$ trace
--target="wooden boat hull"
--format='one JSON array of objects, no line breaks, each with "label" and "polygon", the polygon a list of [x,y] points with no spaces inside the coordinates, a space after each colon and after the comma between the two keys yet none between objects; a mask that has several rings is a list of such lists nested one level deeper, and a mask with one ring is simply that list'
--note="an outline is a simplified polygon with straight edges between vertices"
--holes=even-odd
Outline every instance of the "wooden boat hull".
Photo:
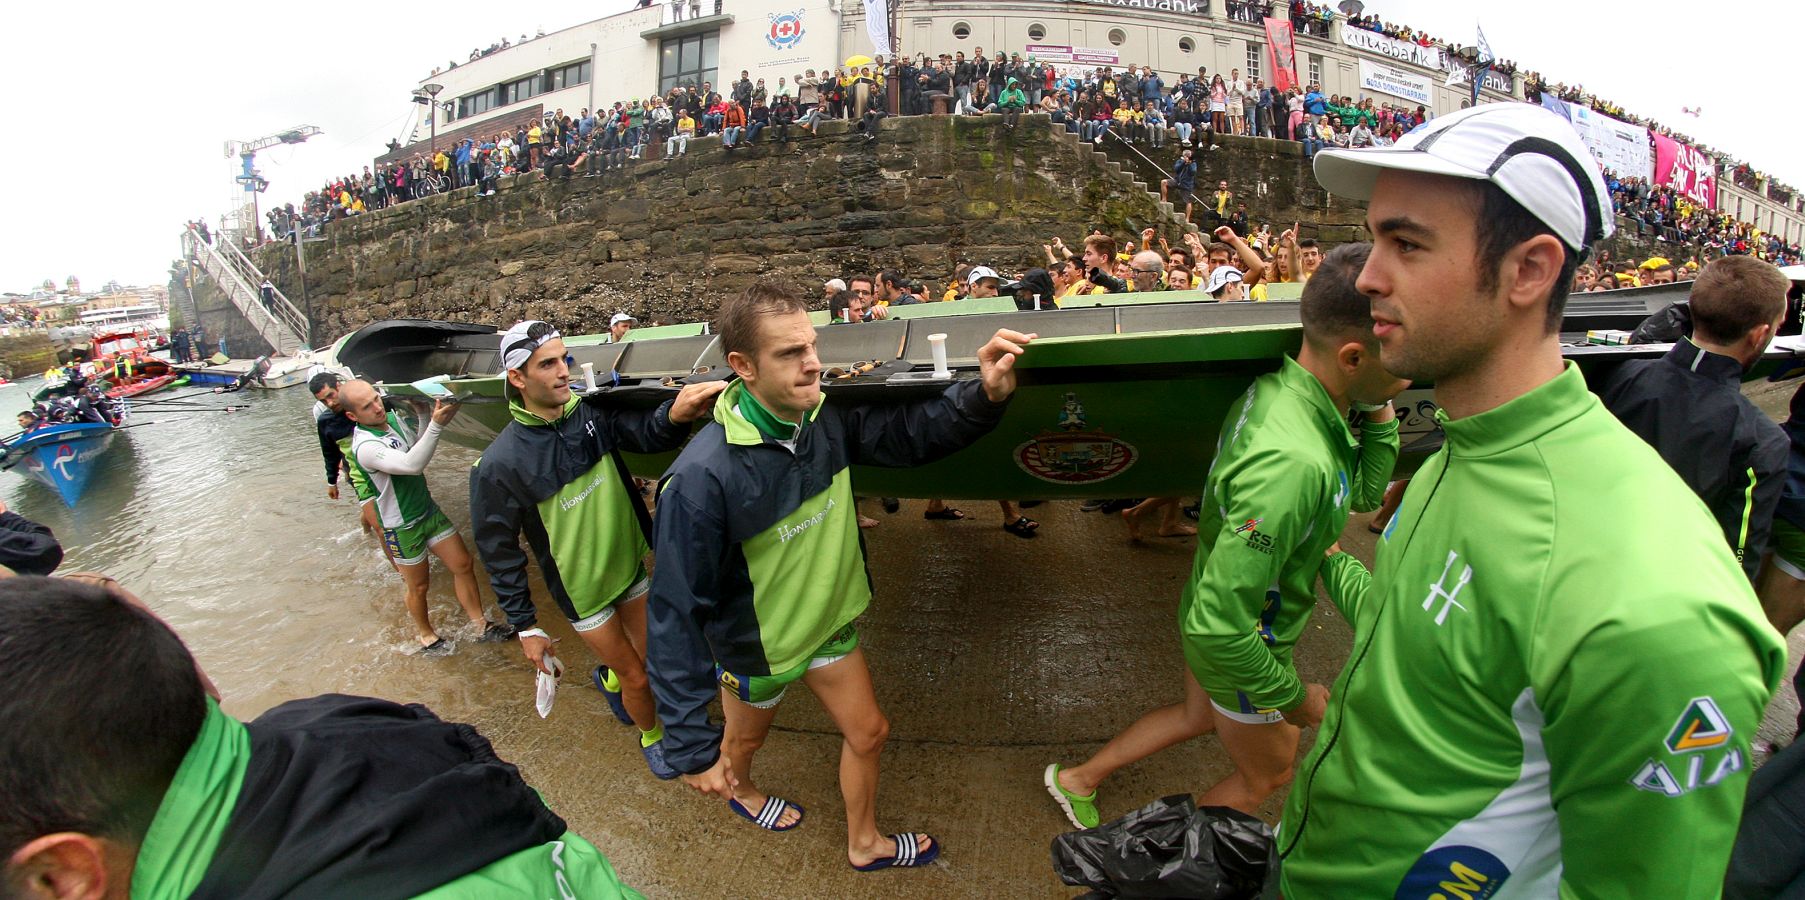
[{"label": "wooden boat hull", "polygon": [[[971,446],[933,464],[906,469],[854,466],[852,479],[861,495],[976,499],[1087,498],[1195,495],[1202,488],[1222,422],[1256,376],[1273,370],[1302,344],[1295,302],[1241,303],[1154,302],[1146,295],[1128,295],[1081,308],[1028,312],[993,312],[994,305],[931,304],[906,308],[908,319],[819,329],[818,352],[827,373],[864,361],[889,363],[870,375],[823,379],[828,403],[883,404],[934,394],[956,379],[977,378],[976,349],[1001,327],[1041,335],[1019,362],[1019,389],[999,427]],[[480,451],[509,423],[494,327],[474,324],[407,320],[377,323],[342,339],[334,350],[341,362],[400,396],[420,396],[407,382],[435,375],[451,376],[447,386],[466,397],[463,412],[447,427],[446,439]],[[576,364],[590,363],[609,402],[645,408],[672,396],[682,381],[723,377],[726,366],[712,335],[702,334],[611,344],[586,336],[566,340]],[[1628,290],[1575,297],[1562,332],[1629,328],[1685,293],[1680,290]],[[1403,473],[1414,470],[1440,443],[1429,385],[1417,385],[1400,400]],[[1606,346],[1577,344],[1563,350],[1593,380],[1626,359],[1660,356],[1668,345]],[[934,379],[928,334],[947,334],[950,376]],[[675,455],[627,456],[631,468],[642,477],[658,477]],[[1776,361],[1793,356],[1789,343],[1771,351]],[[572,367],[573,388],[584,389],[579,368]]]},{"label": "wooden boat hull", "polygon": [[96,423],[46,426],[23,437],[7,449],[5,467],[19,467],[26,475],[54,490],[71,509],[76,506],[99,467],[98,458],[110,447],[117,430],[111,425]]}]

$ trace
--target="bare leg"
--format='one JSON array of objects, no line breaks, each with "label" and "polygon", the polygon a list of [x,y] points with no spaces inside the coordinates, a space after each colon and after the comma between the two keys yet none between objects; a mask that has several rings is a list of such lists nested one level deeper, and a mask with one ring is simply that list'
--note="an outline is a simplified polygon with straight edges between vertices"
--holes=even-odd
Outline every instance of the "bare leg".
[{"label": "bare leg", "polygon": [[[725,724],[721,752],[727,755],[738,782],[734,798],[755,816],[763,809],[767,796],[756,788],[751,776],[753,756],[762,745],[768,733],[777,708],[760,709],[747,704],[723,690],[722,705]],[[779,827],[788,827],[799,820],[801,814],[792,807],[785,810],[777,823]]]},{"label": "bare leg", "polygon": [[423,647],[438,641],[438,637],[430,622],[427,611],[427,594],[430,584],[430,562],[424,561],[416,564],[397,567],[404,581],[404,599],[407,611],[416,633],[416,638]]},{"label": "bare leg", "polygon": [[1161,523],[1158,534],[1163,537],[1170,537],[1193,536],[1197,534],[1197,528],[1181,521],[1181,505],[1178,498],[1165,498],[1165,502],[1162,508]]},{"label": "bare leg", "polygon": [[1401,503],[1403,495],[1409,483],[1409,478],[1395,480],[1389,484],[1383,498],[1380,509],[1376,512],[1368,528],[1372,533],[1383,533],[1393,515]]},{"label": "bare leg", "polygon": [[473,562],[461,536],[455,535],[430,546],[430,551],[450,569],[454,579],[454,589],[460,606],[480,633],[488,626],[484,613],[474,572]]},{"label": "bare leg", "polygon": [[[855,867],[896,853],[895,841],[881,834],[876,826],[875,806],[881,750],[889,735],[889,724],[878,705],[862,649],[856,649],[842,660],[806,673],[802,681],[815,693],[843,735],[840,769],[840,781],[848,822],[848,859]],[[916,835],[924,852],[931,844],[926,834]]]},{"label": "bare leg", "polygon": [[1770,554],[1764,561],[1758,581],[1758,595],[1771,624],[1784,637],[1805,618],[1805,582],[1801,582],[1779,568]]},{"label": "bare leg", "polygon": [[643,658],[628,638],[627,625],[622,614],[627,606],[638,606],[641,629],[644,625],[645,596],[641,596],[618,603],[617,614],[601,627],[578,634],[596,656],[618,678],[622,702],[633,722],[642,732],[652,730],[658,723],[654,699],[650,691]]},{"label": "bare leg", "polygon": [[1122,767],[1150,756],[1167,748],[1207,733],[1216,727],[1215,717],[1207,695],[1188,670],[1184,674],[1185,696],[1182,701],[1152,710],[1143,715],[1081,765],[1059,770],[1058,781],[1066,790],[1082,796],[1089,795],[1107,777]]},{"label": "bare leg", "polygon": [[[382,530],[373,500],[362,504],[360,514],[360,521],[365,534],[375,533],[380,535]],[[400,567],[396,565],[392,549],[386,541],[379,538],[378,542],[387,561],[399,573]]]},{"label": "bare leg", "polygon": [[1212,706],[1211,711],[1215,717],[1218,737],[1236,768],[1235,772],[1198,798],[1198,805],[1228,806],[1253,815],[1267,797],[1291,780],[1301,730],[1285,722],[1266,724],[1248,724],[1231,719]]},{"label": "bare leg", "polygon": [[1012,523],[1021,516],[1019,510],[1012,501],[1002,500],[1004,501],[998,501],[1003,518],[1005,524]]}]

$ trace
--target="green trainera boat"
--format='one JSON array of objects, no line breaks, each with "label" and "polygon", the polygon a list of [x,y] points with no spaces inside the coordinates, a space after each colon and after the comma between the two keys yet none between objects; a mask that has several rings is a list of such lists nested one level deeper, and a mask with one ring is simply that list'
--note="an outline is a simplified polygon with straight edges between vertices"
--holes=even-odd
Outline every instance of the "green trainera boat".
[{"label": "green trainera boat", "polygon": [[[941,391],[952,379],[977,378],[976,350],[1001,327],[1040,335],[1019,361],[1020,389],[1001,424],[985,438],[940,462],[911,469],[854,467],[853,479],[861,495],[987,499],[1178,496],[1200,491],[1224,416],[1257,375],[1276,369],[1283,354],[1296,353],[1302,339],[1296,301],[1216,303],[1195,292],[1087,298],[1057,310],[1017,311],[1010,299],[970,300],[891,308],[891,320],[855,325],[826,325],[821,313],[818,345],[828,403],[878,404],[899,402]],[[509,421],[498,364],[499,333],[494,325],[417,320],[375,322],[341,339],[335,349],[339,362],[398,396],[422,396],[410,383],[439,376],[466,401],[446,436],[458,444],[482,450]],[[569,337],[573,389],[586,390],[581,364],[591,364],[601,393],[626,406],[651,406],[672,395],[685,382],[730,376],[716,338],[698,323],[635,330],[620,344],[600,335]],[[1595,383],[1617,362],[1663,355],[1669,345],[1610,346],[1584,343],[1589,331],[1633,329],[1644,317],[1685,296],[1685,284],[1575,295],[1563,325],[1564,352]],[[1417,386],[1399,400],[1404,472],[1412,469],[1441,443],[1428,384]],[[643,477],[658,477],[673,456],[628,457],[630,468]],[[935,377],[930,336],[944,334],[949,375]],[[1797,338],[1777,340],[1769,369],[1790,364]]]}]

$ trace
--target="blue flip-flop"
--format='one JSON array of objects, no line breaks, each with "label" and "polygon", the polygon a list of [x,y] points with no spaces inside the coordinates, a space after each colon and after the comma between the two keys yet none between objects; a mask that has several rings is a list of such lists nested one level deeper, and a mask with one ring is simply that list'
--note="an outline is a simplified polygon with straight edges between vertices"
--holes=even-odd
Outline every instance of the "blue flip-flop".
[{"label": "blue flip-flop", "polygon": [[632,719],[626,710],[619,691],[611,691],[604,686],[604,678],[607,671],[606,666],[598,665],[592,671],[592,681],[594,685],[604,696],[614,715],[621,723],[630,725],[634,724]]},{"label": "blue flip-flop", "polygon": [[919,842],[914,833],[900,833],[889,836],[895,841],[897,848],[896,855],[877,859],[863,865],[854,865],[855,870],[863,872],[879,870],[894,867],[915,867],[927,865],[935,861],[939,854],[941,847],[940,841],[932,835],[926,835],[933,843],[923,851],[920,847]]},{"label": "blue flip-flop", "polygon": [[[802,823],[805,811],[801,806],[774,796],[769,796],[759,814],[754,814],[736,799],[729,799],[730,808],[737,814],[764,829],[779,832],[791,830]],[[796,821],[787,826],[778,826],[785,811],[793,807],[798,814]]]}]

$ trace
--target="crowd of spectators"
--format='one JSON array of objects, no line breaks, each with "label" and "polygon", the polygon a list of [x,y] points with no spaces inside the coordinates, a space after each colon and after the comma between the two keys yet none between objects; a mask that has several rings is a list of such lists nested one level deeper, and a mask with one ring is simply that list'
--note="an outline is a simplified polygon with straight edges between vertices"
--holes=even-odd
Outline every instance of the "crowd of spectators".
[{"label": "crowd of spectators", "polygon": [[[1110,139],[1157,149],[1169,142],[1211,151],[1217,134],[1255,136],[1300,142],[1307,157],[1326,147],[1387,146],[1428,118],[1426,107],[1326,94],[1314,83],[1284,91],[1237,70],[1211,75],[1205,66],[1170,81],[1145,66],[1078,68],[977,47],[970,58],[960,52],[818,71],[813,69],[770,83],[745,72],[719,90],[711,83],[677,85],[663,95],[615,101],[607,108],[567,115],[561,109],[495,134],[449,142],[445,147],[335,179],[302,200],[269,211],[270,230],[277,237],[445,190],[475,187],[482,196],[494,194],[499,177],[544,170],[551,177],[604,177],[635,160],[686,156],[691,140],[717,134],[728,151],[770,142],[786,146],[803,135],[814,136],[822,118],[854,119],[856,139],[876,140],[890,83],[897,84],[899,114],[1002,114],[1005,128],[1014,128],[1024,112],[1044,112],[1058,126],[1099,145]],[[1611,179],[1617,211],[1645,235],[1691,245],[1702,257],[1747,251],[1775,261],[1799,259],[1799,249],[1640,179]],[[1547,84],[1532,71],[1526,74],[1530,103],[1545,89],[1609,115],[1670,133],[1578,88]],[[1344,23],[1396,39],[1471,55],[1423,32],[1364,14]],[[1300,32],[1325,34],[1335,11],[1324,5],[1292,0],[1292,21]],[[1228,0],[1229,18],[1253,23],[1268,10],[1258,0]],[[1200,202],[1181,176],[1187,161],[1180,159],[1168,183],[1193,210]],[[472,60],[514,45],[504,39],[483,50],[472,50]],[[1740,183],[1752,180],[1753,171],[1741,164],[1731,174]],[[1205,211],[1224,221],[1228,212],[1203,200]],[[1514,73],[1516,63],[1497,59],[1492,68]]]}]

